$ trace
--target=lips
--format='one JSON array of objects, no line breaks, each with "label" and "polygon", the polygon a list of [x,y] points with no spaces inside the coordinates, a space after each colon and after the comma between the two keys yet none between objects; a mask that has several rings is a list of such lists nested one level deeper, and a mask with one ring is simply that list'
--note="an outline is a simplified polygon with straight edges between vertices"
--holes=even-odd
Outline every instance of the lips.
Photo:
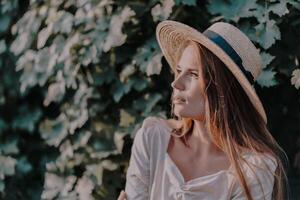
[{"label": "lips", "polygon": [[177,103],[181,103],[185,102],[185,99],[180,97],[174,97],[174,102]]},{"label": "lips", "polygon": [[186,101],[184,99],[180,98],[176,98],[173,100],[178,101]]}]

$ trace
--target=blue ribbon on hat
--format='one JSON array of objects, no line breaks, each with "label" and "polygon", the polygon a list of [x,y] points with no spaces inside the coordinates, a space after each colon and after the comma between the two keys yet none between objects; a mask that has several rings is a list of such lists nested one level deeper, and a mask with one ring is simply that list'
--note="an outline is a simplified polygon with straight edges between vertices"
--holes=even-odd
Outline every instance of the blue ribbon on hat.
[{"label": "blue ribbon on hat", "polygon": [[254,84],[254,80],[253,76],[250,72],[246,70],[242,63],[242,59],[241,58],[237,53],[225,39],[215,32],[210,30],[207,30],[202,33],[211,40],[221,48],[222,48],[227,55],[231,58],[240,69],[246,77],[247,79],[251,84],[252,85]]}]

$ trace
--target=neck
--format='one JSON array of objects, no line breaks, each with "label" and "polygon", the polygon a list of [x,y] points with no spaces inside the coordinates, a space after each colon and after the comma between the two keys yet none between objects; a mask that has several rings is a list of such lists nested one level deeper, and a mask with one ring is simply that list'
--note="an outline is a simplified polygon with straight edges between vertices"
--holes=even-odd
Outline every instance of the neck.
[{"label": "neck", "polygon": [[189,143],[191,146],[191,150],[193,154],[201,156],[202,155],[208,155],[212,153],[220,153],[220,150],[212,141],[211,135],[206,127],[206,125],[204,121],[202,120],[194,120],[194,125],[191,137],[189,139]]}]

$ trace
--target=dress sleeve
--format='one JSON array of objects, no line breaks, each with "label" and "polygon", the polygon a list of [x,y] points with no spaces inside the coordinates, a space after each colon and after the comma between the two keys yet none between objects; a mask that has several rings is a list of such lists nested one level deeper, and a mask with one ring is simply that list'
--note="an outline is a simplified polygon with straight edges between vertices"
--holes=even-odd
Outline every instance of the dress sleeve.
[{"label": "dress sleeve", "polygon": [[[277,167],[277,163],[274,157],[268,155],[259,156],[255,155],[245,159],[249,162],[251,167],[255,171],[255,175],[246,163],[244,167],[243,165],[244,174],[246,181],[253,199],[258,200],[272,200],[272,195],[274,183],[274,175],[271,173],[275,173]],[[242,186],[237,182],[235,182],[233,193],[231,200],[247,200],[246,196],[243,191]],[[259,180],[262,183],[260,185]],[[263,192],[261,188],[261,187],[263,187]],[[257,178],[259,179],[258,182]]]},{"label": "dress sleeve", "polygon": [[150,166],[150,151],[149,144],[149,135],[146,133],[149,132],[149,128],[146,123],[147,119],[145,119],[141,128],[137,132],[134,138],[133,145],[132,144],[131,154],[126,176],[126,184],[125,189],[127,200],[147,200],[149,197],[149,188]]}]

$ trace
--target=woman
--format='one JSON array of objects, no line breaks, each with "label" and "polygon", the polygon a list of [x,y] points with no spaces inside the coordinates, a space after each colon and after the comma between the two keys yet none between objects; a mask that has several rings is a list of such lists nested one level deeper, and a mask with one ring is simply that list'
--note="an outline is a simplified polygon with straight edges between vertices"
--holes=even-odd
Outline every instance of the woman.
[{"label": "woman", "polygon": [[120,194],[119,199],[156,200],[182,199],[187,200],[225,200],[229,199],[240,200],[274,199],[279,200],[287,199],[284,195],[284,183],[288,184],[283,161],[288,162],[288,158],[267,129],[267,118],[263,106],[256,93],[253,85],[262,69],[261,59],[258,51],[248,38],[237,28],[227,23],[221,22],[215,23],[202,33],[184,24],[174,21],[167,20],[160,23],[157,27],[156,33],[159,44],[166,59],[170,65],[175,75],[175,79],[172,83],[173,92],[172,97],[172,115],[174,119],[165,120],[157,117],[147,117],[135,136],[127,175],[125,190]]}]

